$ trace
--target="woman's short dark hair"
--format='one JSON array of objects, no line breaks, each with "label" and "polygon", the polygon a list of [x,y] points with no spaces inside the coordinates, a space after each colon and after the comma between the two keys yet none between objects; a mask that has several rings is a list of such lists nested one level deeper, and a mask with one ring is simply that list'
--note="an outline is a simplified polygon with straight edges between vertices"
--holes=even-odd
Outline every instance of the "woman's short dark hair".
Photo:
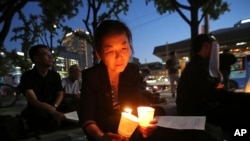
[{"label": "woman's short dark hair", "polygon": [[34,63],[34,56],[38,55],[39,54],[39,50],[40,48],[44,48],[48,49],[49,48],[45,45],[40,44],[32,46],[29,50],[29,56],[32,62]]},{"label": "woman's short dark hair", "polygon": [[201,50],[202,46],[205,42],[211,43],[215,41],[216,41],[215,37],[209,34],[201,34],[199,35],[194,39],[193,46],[192,48],[194,53],[196,54]]},{"label": "woman's short dark hair", "polygon": [[129,41],[130,47],[133,53],[132,40],[132,34],[129,28],[123,22],[116,20],[106,20],[102,22],[101,22],[95,31],[94,36],[94,44],[95,50],[99,53],[101,53],[101,44],[104,37],[108,35],[113,35],[122,33],[126,32],[125,33]]}]

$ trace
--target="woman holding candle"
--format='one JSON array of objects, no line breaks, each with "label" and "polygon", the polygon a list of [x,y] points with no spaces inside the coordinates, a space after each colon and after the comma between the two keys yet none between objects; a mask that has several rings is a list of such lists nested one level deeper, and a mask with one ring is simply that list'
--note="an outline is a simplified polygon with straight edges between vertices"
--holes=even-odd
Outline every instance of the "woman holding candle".
[{"label": "woman holding candle", "polygon": [[[133,50],[132,45],[132,37],[131,32],[125,24],[116,20],[107,20],[100,24],[94,34],[94,42],[96,53],[101,62],[93,67],[82,72],[82,90],[80,104],[80,122],[84,131],[88,137],[88,141],[125,141],[129,139],[122,136],[117,133],[119,123],[122,111],[128,107],[132,109],[132,114],[137,113],[137,107],[143,105],[141,89],[139,69],[137,65],[128,62]],[[156,127],[157,120],[155,118],[148,127],[139,127],[130,139],[130,141],[137,140],[140,135],[144,137],[149,136]],[[137,134],[138,131],[142,134]]]}]

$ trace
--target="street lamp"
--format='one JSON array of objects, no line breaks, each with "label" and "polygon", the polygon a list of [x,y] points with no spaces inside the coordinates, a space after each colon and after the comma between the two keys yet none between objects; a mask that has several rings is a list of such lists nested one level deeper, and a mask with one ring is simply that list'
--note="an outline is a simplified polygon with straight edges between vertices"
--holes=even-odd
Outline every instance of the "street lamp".
[{"label": "street lamp", "polygon": [[50,49],[52,52],[53,48],[53,33],[54,31],[57,27],[57,25],[53,24],[53,26],[51,30],[50,31]]}]

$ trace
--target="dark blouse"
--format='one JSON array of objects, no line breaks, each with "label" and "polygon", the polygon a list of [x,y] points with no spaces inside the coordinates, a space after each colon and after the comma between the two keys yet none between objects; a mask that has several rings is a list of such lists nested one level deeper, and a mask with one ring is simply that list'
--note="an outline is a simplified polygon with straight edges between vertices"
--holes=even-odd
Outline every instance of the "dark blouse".
[{"label": "dark blouse", "polygon": [[85,128],[83,124],[87,121],[93,121],[97,123],[97,124],[103,132],[112,132],[117,133],[118,123],[119,125],[120,116],[121,112],[127,107],[133,109],[133,113],[135,114],[137,113],[136,109],[138,106],[143,104],[141,92],[140,78],[139,69],[137,65],[129,63],[125,69],[122,73],[120,73],[119,79],[118,94],[118,98],[120,106],[119,110],[114,110],[112,103],[112,99],[111,86],[109,80],[107,69],[104,63],[101,63],[89,69],[84,70],[82,73],[82,89],[80,105],[80,122],[83,126],[83,130]]}]

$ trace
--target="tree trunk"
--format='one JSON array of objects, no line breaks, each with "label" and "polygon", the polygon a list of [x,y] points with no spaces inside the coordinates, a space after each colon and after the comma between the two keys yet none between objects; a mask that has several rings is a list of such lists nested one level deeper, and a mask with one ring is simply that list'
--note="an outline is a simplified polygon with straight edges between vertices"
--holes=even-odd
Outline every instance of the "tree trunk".
[{"label": "tree trunk", "polygon": [[190,24],[191,30],[191,43],[190,48],[191,46],[190,51],[190,57],[192,58],[194,56],[193,47],[195,37],[198,36],[199,23],[198,20],[198,8],[191,8],[191,26]]}]

